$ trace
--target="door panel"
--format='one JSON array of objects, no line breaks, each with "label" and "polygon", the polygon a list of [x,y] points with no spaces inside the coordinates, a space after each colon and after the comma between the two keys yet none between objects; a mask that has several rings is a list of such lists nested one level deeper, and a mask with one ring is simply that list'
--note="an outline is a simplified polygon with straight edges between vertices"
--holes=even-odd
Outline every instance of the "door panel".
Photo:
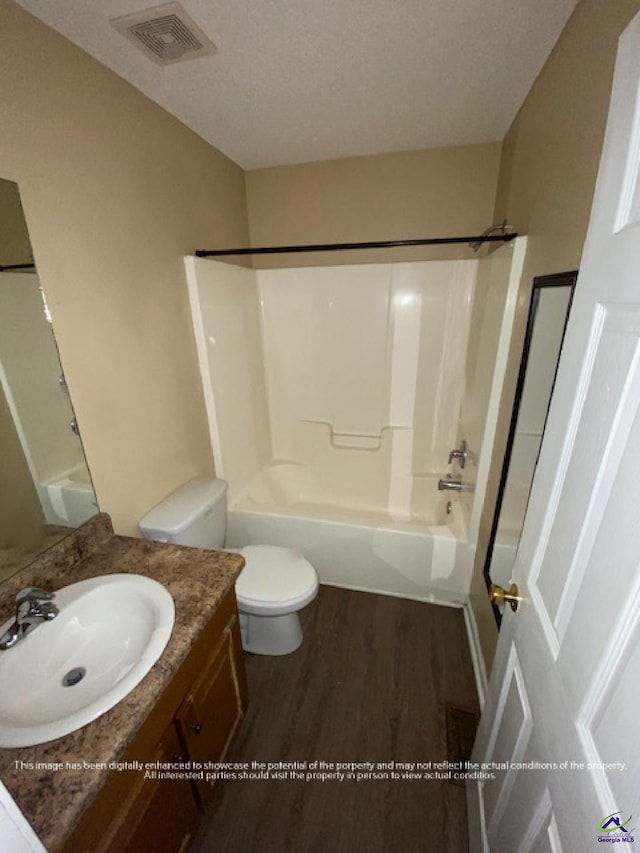
[{"label": "door panel", "polygon": [[484,785],[485,814],[489,837],[494,836],[499,826],[518,774],[510,765],[522,763],[532,734],[532,718],[528,697],[516,651],[513,647],[502,687],[501,701],[497,710],[492,738],[491,761],[499,765],[510,764],[509,770],[493,769],[495,778]]},{"label": "door panel", "polygon": [[469,789],[470,827],[481,827],[471,838],[471,850],[503,853],[553,850],[582,851],[598,848],[600,840],[631,840],[640,804],[640,714],[640,523],[638,516],[640,477],[640,144],[638,93],[640,89],[640,14],[621,37],[606,137],[588,235],[514,572],[522,599],[516,613],[507,610],[472,760],[487,763],[509,754],[525,756],[526,767],[511,767],[494,781],[480,781]]},{"label": "door panel", "polygon": [[[626,444],[624,432],[628,433],[628,418],[633,415],[634,406],[622,398],[640,390],[638,371],[638,334],[640,330],[640,307],[628,306],[622,309],[597,305],[593,326],[594,330],[589,349],[596,351],[593,361],[583,380],[587,384],[584,407],[578,403],[574,415],[577,425],[576,437],[570,452],[566,453],[566,469],[558,504],[550,513],[551,531],[542,558],[538,557],[539,574],[533,569],[530,581],[540,591],[540,600],[557,638],[556,650],[566,629],[585,570],[597,531],[597,521],[601,516],[615,478],[621,450]],[[624,412],[625,422],[618,422]]]}]

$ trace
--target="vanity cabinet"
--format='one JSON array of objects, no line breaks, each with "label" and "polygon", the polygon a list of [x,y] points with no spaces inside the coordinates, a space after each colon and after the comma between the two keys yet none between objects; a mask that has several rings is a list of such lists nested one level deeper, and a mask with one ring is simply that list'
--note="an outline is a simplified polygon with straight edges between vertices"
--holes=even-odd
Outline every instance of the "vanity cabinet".
[{"label": "vanity cabinet", "polygon": [[[122,853],[174,853],[187,850],[198,822],[199,812],[190,782],[185,780],[144,778],[144,772],[140,772],[132,780],[128,797],[115,812],[103,835],[102,845],[95,849]],[[153,757],[152,762],[173,763],[180,752],[176,729],[169,725]]]},{"label": "vanity cabinet", "polygon": [[193,763],[219,762],[224,758],[247,708],[247,690],[234,590],[225,597],[122,757],[117,760],[122,765],[136,761],[148,766],[148,770],[112,770],[103,786],[62,849],[63,853],[170,853],[186,851],[194,834],[202,810],[213,794],[213,786],[203,778],[188,779],[159,778],[161,773],[196,773]]},{"label": "vanity cabinet", "polygon": [[[234,637],[231,624],[225,628],[219,647],[185,699],[176,715],[175,721],[186,758],[201,765],[223,760],[240,720],[242,709],[240,689],[233,654]],[[204,779],[194,779],[200,805],[204,807],[212,795],[213,785]]]}]

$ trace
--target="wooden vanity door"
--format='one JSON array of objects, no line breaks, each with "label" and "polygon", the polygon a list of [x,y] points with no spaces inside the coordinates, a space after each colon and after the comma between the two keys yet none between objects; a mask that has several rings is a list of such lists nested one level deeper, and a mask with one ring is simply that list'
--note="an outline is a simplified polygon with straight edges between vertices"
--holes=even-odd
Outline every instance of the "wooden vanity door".
[{"label": "wooden vanity door", "polygon": [[[243,702],[235,664],[234,643],[238,635],[236,630],[237,620],[235,616],[224,630],[221,642],[176,714],[176,724],[188,757],[193,762],[202,765],[205,778],[196,780],[196,787],[203,807],[212,796],[214,781],[206,781],[206,774],[216,772],[210,765],[223,760],[243,713]],[[192,770],[200,769],[192,764]]]},{"label": "wooden vanity door", "polygon": [[[147,853],[182,853],[187,850],[193,837],[198,821],[198,812],[189,781],[161,779],[141,786],[140,795],[132,805],[129,814],[137,816],[137,823],[134,827],[128,827],[124,836],[111,845],[109,849],[121,853],[139,853],[143,850]],[[175,730],[172,725],[165,733],[153,760],[160,763],[175,763],[179,753],[179,745]]]},{"label": "wooden vanity door", "polygon": [[[76,827],[63,849],[63,853],[179,853],[188,849],[200,818],[190,781],[167,778],[147,779],[142,771],[123,771],[112,774],[94,804]],[[154,763],[175,765],[179,760],[180,746],[173,723],[166,730],[153,751],[142,756],[138,753],[135,758]],[[133,761],[135,756],[128,755],[125,760]]]}]

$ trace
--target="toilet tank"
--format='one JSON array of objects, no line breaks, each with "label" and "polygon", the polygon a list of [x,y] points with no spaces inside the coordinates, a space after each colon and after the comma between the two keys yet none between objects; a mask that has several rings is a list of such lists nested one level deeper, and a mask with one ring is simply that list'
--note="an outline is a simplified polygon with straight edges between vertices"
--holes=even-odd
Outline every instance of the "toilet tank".
[{"label": "toilet tank", "polygon": [[224,546],[227,518],[227,506],[226,502],[227,484],[224,480],[209,478],[196,478],[186,483],[173,492],[146,514],[138,525],[144,538],[152,540],[200,548],[220,549]]}]

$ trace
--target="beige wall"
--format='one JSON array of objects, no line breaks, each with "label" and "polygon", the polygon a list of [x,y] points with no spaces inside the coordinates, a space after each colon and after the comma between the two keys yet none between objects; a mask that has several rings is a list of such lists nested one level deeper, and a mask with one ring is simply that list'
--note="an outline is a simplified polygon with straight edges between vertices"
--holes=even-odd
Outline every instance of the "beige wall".
[{"label": "beige wall", "polygon": [[0,179],[0,265],[31,263],[31,250],[20,199],[18,187],[14,182]]},{"label": "beige wall", "polygon": [[487,665],[492,662],[497,634],[487,601],[482,571],[504,452],[524,335],[531,285],[534,276],[570,270],[578,267],[588,222],[605,127],[618,37],[640,7],[640,0],[581,0],[505,138],[498,186],[495,219],[507,218],[515,229],[530,236],[502,403],[490,480],[482,519],[471,594],[471,600],[479,627]]},{"label": "beige wall", "polygon": [[215,240],[225,244],[247,244],[248,231],[242,170],[102,65],[7,0],[0,0],[0,112],[1,116],[0,175],[18,182],[40,276],[49,303],[60,351],[101,509],[111,514],[118,533],[135,534],[138,519],[165,494],[190,477],[213,470],[181,256]]},{"label": "beige wall", "polygon": [[[252,246],[389,240],[475,234],[482,232],[492,221],[501,143],[490,143],[370,156],[254,170],[245,174]],[[348,263],[406,261],[429,258],[453,258],[476,257],[469,249],[449,246],[444,248],[382,250],[351,252],[258,256],[253,260],[256,267],[314,266]]]}]

